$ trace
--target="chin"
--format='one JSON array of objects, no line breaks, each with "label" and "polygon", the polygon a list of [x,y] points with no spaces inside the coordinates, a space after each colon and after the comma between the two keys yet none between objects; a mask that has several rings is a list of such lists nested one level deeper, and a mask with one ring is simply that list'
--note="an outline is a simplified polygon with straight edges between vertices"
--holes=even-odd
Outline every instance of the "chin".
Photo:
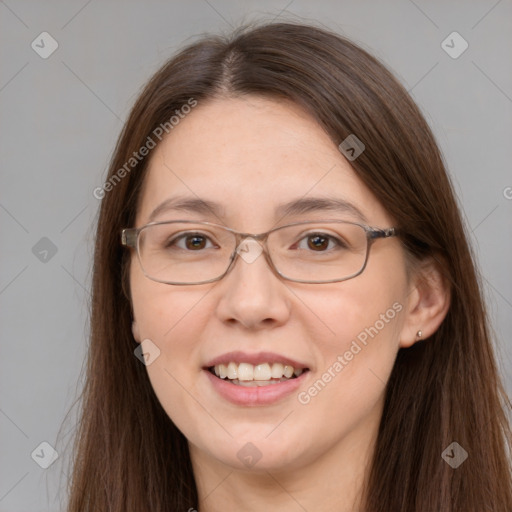
[{"label": "chin", "polygon": [[204,440],[204,444],[202,450],[223,464],[237,470],[244,470],[253,472],[268,471],[285,471],[293,469],[298,466],[300,460],[305,458],[303,452],[298,452],[297,447],[301,444],[299,440],[289,435],[284,429],[280,436],[276,431],[266,438],[265,433],[271,432],[275,425],[262,430],[260,426],[255,426],[251,429],[245,429],[245,434],[240,436],[235,434],[232,429],[227,428],[234,437],[227,439],[225,435],[222,439],[209,438]]}]

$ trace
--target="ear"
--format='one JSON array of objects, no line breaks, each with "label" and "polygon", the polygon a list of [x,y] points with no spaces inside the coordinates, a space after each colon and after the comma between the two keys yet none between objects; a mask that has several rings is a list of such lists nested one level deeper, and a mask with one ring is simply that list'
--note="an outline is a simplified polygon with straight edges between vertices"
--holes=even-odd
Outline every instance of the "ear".
[{"label": "ear", "polygon": [[135,320],[133,320],[132,325],[132,330],[133,336],[135,340],[137,343],[141,343],[141,340],[139,332],[138,326]]},{"label": "ear", "polygon": [[407,314],[402,329],[400,339],[400,347],[405,348],[412,346],[416,342],[427,338],[434,334],[446,316],[450,306],[450,286],[439,270],[439,265],[433,260],[429,260],[429,262],[422,264],[411,279],[407,307]]}]

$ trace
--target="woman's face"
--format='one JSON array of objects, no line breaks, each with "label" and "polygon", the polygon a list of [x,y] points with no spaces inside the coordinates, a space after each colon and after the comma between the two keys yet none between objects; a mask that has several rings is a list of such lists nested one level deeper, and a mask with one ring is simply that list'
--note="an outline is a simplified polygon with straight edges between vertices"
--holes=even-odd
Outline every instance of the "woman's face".
[{"label": "woman's face", "polygon": [[[397,238],[376,240],[364,272],[351,280],[325,284],[309,284],[287,281],[273,273],[262,254],[253,259],[239,257],[230,272],[218,282],[198,285],[167,285],[146,278],[135,256],[131,259],[130,278],[134,312],[133,336],[149,351],[159,355],[146,367],[153,389],[167,414],[188,439],[193,458],[233,467],[273,470],[299,469],[324,457],[332,457],[348,446],[363,454],[376,431],[382,410],[384,390],[400,344],[407,308],[408,287],[404,253]],[[242,99],[220,99],[197,105],[153,151],[136,220],[136,228],[149,222],[152,211],[164,201],[176,196],[219,203],[219,212],[163,209],[152,221],[177,220],[209,221],[248,233],[261,233],[279,225],[306,220],[335,219],[363,222],[354,209],[316,210],[284,216],[275,214],[279,205],[300,199],[333,198],[355,205],[370,226],[386,228],[394,223],[366,186],[360,181],[341,152],[314,120],[290,103],[248,96]],[[225,370],[237,373],[245,384],[257,365],[257,377],[269,385],[244,386],[213,375],[208,369],[216,363],[235,363]],[[268,384],[268,371],[283,372],[293,363],[304,371],[299,378]]]}]

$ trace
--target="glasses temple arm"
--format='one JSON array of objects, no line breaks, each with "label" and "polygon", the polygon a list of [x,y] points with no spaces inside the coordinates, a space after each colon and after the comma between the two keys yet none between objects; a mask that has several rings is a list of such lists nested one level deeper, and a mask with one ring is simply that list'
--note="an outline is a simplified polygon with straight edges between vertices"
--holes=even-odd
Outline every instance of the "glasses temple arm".
[{"label": "glasses temple arm", "polygon": [[135,248],[136,247],[137,237],[137,230],[132,228],[128,228],[130,229],[123,229],[121,233],[121,243],[126,246]]}]

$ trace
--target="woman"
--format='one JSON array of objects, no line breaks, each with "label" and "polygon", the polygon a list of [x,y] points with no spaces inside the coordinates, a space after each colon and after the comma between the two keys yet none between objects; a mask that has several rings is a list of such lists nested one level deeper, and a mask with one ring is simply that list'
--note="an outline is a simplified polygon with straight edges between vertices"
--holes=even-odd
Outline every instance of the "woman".
[{"label": "woman", "polygon": [[344,38],[311,25],[271,24],[238,30],[231,38],[207,37],[181,51],[154,75],[136,102],[118,142],[106,184],[95,192],[102,197],[94,263],[91,342],[68,511],[138,511],[299,510],[401,512],[512,510],[512,485],[507,451],[511,435],[504,410],[505,395],[497,373],[480,287],[451,185],[431,131],[407,92],[375,58]]}]

